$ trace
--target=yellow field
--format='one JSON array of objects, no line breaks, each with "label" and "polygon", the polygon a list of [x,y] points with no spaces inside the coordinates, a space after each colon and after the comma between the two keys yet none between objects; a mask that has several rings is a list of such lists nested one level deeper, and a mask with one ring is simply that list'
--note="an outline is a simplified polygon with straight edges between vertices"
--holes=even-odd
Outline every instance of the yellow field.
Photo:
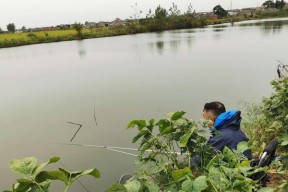
[{"label": "yellow field", "polygon": [[[34,34],[39,37],[44,37],[46,36],[45,32],[46,33],[50,36],[67,36],[72,35],[72,36],[76,35],[76,31],[72,29],[68,30],[61,30],[49,31],[43,32],[45,31],[35,32],[31,32]],[[14,33],[4,34],[0,34],[0,41],[15,39],[24,39],[28,37],[29,32],[24,32],[22,33]],[[84,29],[83,32],[87,30],[85,29]]]},{"label": "yellow field", "polygon": [[[68,29],[70,30],[62,30],[48,31],[32,32],[34,34],[38,37],[45,37],[47,32],[48,36],[55,36],[53,37],[60,36],[75,36],[77,32],[73,29]],[[6,38],[6,40],[17,39],[24,39],[28,37],[28,34],[31,32],[24,32],[22,33],[16,33],[0,34],[0,41],[5,41]],[[82,31],[83,33],[88,32],[94,31],[103,32],[109,30],[106,28],[95,28],[93,29],[83,29]]]}]

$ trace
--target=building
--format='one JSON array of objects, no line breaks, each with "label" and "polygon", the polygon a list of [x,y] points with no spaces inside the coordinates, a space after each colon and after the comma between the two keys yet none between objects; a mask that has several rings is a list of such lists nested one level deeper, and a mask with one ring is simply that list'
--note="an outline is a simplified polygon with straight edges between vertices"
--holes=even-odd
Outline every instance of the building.
[{"label": "building", "polygon": [[123,20],[119,19],[121,18],[117,18],[111,22],[111,25],[114,26],[120,26],[128,24],[127,23],[127,21]]},{"label": "building", "polygon": [[85,27],[88,28],[93,28],[97,27],[97,23],[95,22],[90,22],[86,21],[85,23]]}]

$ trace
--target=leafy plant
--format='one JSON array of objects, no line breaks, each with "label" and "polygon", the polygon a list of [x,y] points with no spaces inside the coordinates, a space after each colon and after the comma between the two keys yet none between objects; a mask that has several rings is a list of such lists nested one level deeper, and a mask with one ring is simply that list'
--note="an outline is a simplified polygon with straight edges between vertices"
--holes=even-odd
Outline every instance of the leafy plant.
[{"label": "leafy plant", "polygon": [[275,80],[271,82],[274,92],[270,97],[263,99],[262,103],[258,104],[253,104],[248,107],[246,111],[246,115],[244,117],[244,129],[246,133],[251,139],[253,144],[256,145],[266,144],[271,140],[276,137],[278,139],[280,146],[278,150],[280,157],[281,161],[279,162],[281,165],[277,172],[283,174],[284,179],[286,176],[286,181],[278,187],[280,191],[287,191],[288,185],[288,147],[287,149],[288,141],[288,76],[278,81]]},{"label": "leafy plant", "polygon": [[226,147],[222,152],[217,151],[206,143],[211,136],[210,131],[207,127],[208,123],[207,121],[197,123],[184,117],[185,112],[180,111],[168,114],[166,119],[161,119],[157,122],[153,119],[148,121],[144,120],[133,120],[128,125],[128,129],[134,127],[138,127],[138,133],[132,140],[133,143],[140,142],[140,156],[135,162],[137,168],[132,178],[123,185],[117,184],[113,184],[106,192],[114,191],[127,192],[148,192],[152,191],[163,192],[179,192],[222,191],[255,191],[259,189],[258,181],[254,181],[250,177],[254,174],[262,171],[266,172],[268,168],[251,167],[249,162],[242,153],[250,148],[247,142],[240,142],[236,150],[232,150]]},{"label": "leafy plant", "polygon": [[71,172],[61,168],[55,171],[41,171],[46,166],[57,162],[61,159],[58,157],[53,157],[47,162],[37,165],[38,161],[35,157],[28,157],[23,159],[17,160],[12,160],[10,163],[10,169],[18,174],[22,175],[22,178],[17,179],[17,183],[12,185],[12,191],[6,190],[3,192],[48,192],[50,186],[54,180],[56,180],[64,182],[66,186],[64,192],[68,191],[68,189],[75,180],[84,175],[90,174],[96,178],[100,178],[100,172],[96,168],[83,171]]}]

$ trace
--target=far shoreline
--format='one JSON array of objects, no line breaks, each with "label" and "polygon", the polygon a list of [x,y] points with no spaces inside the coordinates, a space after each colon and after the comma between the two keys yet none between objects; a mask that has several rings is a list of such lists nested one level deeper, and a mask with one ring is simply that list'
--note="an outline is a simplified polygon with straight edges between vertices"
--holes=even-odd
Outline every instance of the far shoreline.
[{"label": "far shoreline", "polygon": [[[196,21],[196,25],[189,27],[170,26],[167,28],[166,26],[159,30],[146,30],[141,25],[147,25],[146,23],[136,22],[138,23],[132,22],[128,25],[122,26],[112,26],[97,28],[84,28],[80,37],[74,29],[63,30],[49,31],[30,32],[14,33],[4,34],[0,34],[0,48],[8,48],[39,44],[60,42],[69,41],[73,41],[77,40],[80,41],[85,39],[89,39],[110,37],[126,35],[130,35],[143,33],[158,32],[181,29],[190,29],[203,28],[220,24],[231,23],[231,24],[246,21],[257,21],[269,19],[279,19],[286,20],[283,18],[288,18],[288,12],[287,15],[280,16],[274,17],[250,18],[223,18],[210,20],[206,18],[204,22],[201,19]],[[7,35],[7,38],[3,37]],[[168,24],[170,24],[169,21],[168,19]]]}]

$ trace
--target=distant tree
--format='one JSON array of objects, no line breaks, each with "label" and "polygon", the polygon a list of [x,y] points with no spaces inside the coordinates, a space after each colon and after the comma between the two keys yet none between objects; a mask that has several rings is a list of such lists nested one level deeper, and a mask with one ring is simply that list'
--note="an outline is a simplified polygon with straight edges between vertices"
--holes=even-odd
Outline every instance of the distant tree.
[{"label": "distant tree", "polygon": [[133,13],[130,17],[130,19],[135,20],[139,20],[141,16],[142,12],[142,10],[138,10],[138,6],[136,2],[134,5],[131,5],[132,10],[133,8]]},{"label": "distant tree", "polygon": [[271,8],[275,8],[275,4],[272,0],[268,0],[266,1],[262,4],[263,9],[264,8],[267,9]]},{"label": "distant tree", "polygon": [[181,13],[181,11],[180,11],[175,3],[172,3],[172,7],[169,8],[169,12],[170,14],[169,15],[173,17],[174,16],[179,16]]},{"label": "distant tree", "polygon": [[21,30],[24,31],[26,31],[26,27],[24,26],[22,26]]},{"label": "distant tree", "polygon": [[191,3],[190,3],[187,9],[186,15],[187,14],[195,14],[195,10],[193,10],[193,7]]},{"label": "distant tree", "polygon": [[155,18],[158,19],[162,19],[166,18],[168,14],[166,10],[166,9],[163,8],[159,5],[155,10]]},{"label": "distant tree", "polygon": [[78,38],[81,39],[83,38],[82,33],[83,28],[83,24],[75,22],[72,26],[74,30],[75,29],[76,30]]},{"label": "distant tree", "polygon": [[226,17],[228,15],[228,11],[227,11],[220,5],[216,5],[213,9],[213,13],[219,16],[220,17]]},{"label": "distant tree", "polygon": [[151,18],[155,17],[154,16],[152,13],[152,11],[153,10],[149,9],[147,14],[146,15],[146,19]]},{"label": "distant tree", "polygon": [[286,3],[284,0],[279,1],[281,0],[276,0],[275,4],[275,8],[279,9],[280,10],[281,10],[285,7]]},{"label": "distant tree", "polygon": [[14,23],[9,23],[7,26],[8,33],[9,32],[15,33],[16,29],[15,24]]},{"label": "distant tree", "polygon": [[0,26],[0,34],[4,33],[3,32],[2,28]]}]

